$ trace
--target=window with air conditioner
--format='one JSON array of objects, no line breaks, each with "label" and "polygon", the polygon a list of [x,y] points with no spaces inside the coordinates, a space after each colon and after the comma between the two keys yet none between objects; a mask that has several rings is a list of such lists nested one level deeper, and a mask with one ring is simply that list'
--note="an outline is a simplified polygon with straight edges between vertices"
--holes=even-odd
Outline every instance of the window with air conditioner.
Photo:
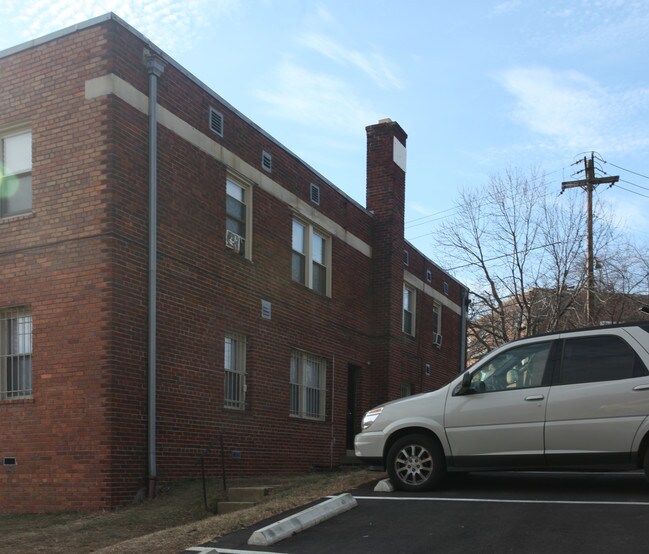
[{"label": "window with air conditioner", "polygon": [[249,240],[251,224],[250,212],[251,208],[250,195],[250,187],[228,177],[226,181],[226,229],[225,244],[227,248],[246,258],[251,258],[250,240]]},{"label": "window with air conditioner", "polygon": [[434,346],[440,348],[442,343],[442,307],[440,303],[434,301],[432,312],[432,319],[433,341]]},{"label": "window with air conditioner", "polygon": [[0,218],[8,217],[31,212],[32,206],[32,136],[31,131],[24,131],[0,135]]}]

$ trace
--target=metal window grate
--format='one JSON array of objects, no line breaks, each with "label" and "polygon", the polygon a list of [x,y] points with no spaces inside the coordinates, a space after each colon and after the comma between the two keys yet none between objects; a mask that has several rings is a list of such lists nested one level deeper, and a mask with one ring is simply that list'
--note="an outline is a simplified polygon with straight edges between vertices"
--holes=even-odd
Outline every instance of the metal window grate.
[{"label": "metal window grate", "polygon": [[245,410],[246,402],[246,337],[238,335],[226,335],[225,340],[224,363],[224,406],[230,408]]},{"label": "metal window grate", "polygon": [[303,352],[293,351],[291,355],[290,382],[290,415],[303,418],[325,420],[326,387],[326,360],[322,358]]},{"label": "metal window grate", "polygon": [[32,391],[32,319],[30,311],[26,308],[13,308],[0,311],[0,400],[31,396]]}]

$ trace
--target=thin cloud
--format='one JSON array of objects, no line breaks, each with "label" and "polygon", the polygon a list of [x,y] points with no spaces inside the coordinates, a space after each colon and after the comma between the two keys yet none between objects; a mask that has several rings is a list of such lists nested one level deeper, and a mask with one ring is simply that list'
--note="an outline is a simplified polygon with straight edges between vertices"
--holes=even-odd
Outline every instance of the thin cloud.
[{"label": "thin cloud", "polygon": [[539,135],[552,139],[558,148],[589,149],[605,149],[610,152],[648,147],[646,120],[649,113],[649,89],[610,90],[587,76],[575,71],[554,71],[544,68],[515,68],[502,74],[501,85],[513,96],[515,104],[512,113],[515,120]]},{"label": "thin cloud", "polygon": [[378,120],[378,115],[365,107],[366,103],[355,95],[353,91],[345,82],[331,75],[308,70],[290,61],[285,61],[276,70],[273,79],[275,88],[258,90],[256,96],[268,105],[273,115],[305,125],[309,125],[351,134],[356,134],[370,122]]},{"label": "thin cloud", "polygon": [[205,12],[209,11],[210,19],[227,15],[236,8],[240,0],[150,0],[145,3],[139,0],[74,1],[70,0],[0,0],[0,13],[7,13],[12,20],[26,24],[21,34],[25,40],[30,40],[112,11],[165,50],[182,50],[187,41],[185,37],[196,36],[197,30],[206,24]]},{"label": "thin cloud", "polygon": [[382,88],[392,88],[399,89],[403,88],[403,83],[393,72],[388,61],[381,55],[375,52],[370,54],[347,48],[330,38],[321,34],[307,33],[299,37],[299,43],[338,63],[354,67],[368,76]]}]

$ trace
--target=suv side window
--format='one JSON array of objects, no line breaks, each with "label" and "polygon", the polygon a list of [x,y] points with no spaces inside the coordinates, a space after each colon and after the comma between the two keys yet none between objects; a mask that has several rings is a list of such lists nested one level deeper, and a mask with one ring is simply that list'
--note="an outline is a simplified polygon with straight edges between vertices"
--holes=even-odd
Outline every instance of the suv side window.
[{"label": "suv side window", "polygon": [[559,384],[572,384],[618,380],[639,377],[648,374],[647,368],[632,347],[621,338],[614,335],[598,335],[596,336],[570,339],[566,339],[564,344]]},{"label": "suv side window", "polygon": [[492,359],[472,375],[471,389],[476,392],[491,392],[542,386],[545,371],[551,348],[552,342],[537,342],[508,349]]}]

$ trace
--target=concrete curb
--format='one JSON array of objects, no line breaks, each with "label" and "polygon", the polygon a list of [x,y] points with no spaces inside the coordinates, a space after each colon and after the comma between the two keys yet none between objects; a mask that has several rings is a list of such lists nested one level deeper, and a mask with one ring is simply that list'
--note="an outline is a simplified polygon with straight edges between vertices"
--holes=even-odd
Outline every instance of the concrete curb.
[{"label": "concrete curb", "polygon": [[373,492],[392,492],[394,491],[394,487],[391,482],[390,479],[384,479],[380,481],[379,481],[375,487]]},{"label": "concrete curb", "polygon": [[248,540],[248,545],[268,546],[280,541],[330,518],[349,510],[357,505],[356,499],[349,493],[346,493],[332,498],[310,508],[269,525],[254,532]]}]

